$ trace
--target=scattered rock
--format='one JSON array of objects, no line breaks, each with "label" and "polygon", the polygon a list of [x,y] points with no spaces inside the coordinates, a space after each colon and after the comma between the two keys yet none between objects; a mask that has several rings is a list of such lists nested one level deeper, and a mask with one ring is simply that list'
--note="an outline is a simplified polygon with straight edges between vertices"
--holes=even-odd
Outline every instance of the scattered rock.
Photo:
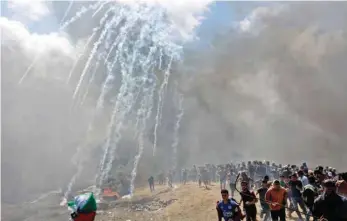
[{"label": "scattered rock", "polygon": [[166,207],[173,203],[173,202],[177,200],[178,199],[172,199],[165,201],[160,200],[158,199],[154,199],[153,201],[145,203],[146,204],[134,204],[127,208],[126,207],[126,211],[130,212],[133,211],[139,212],[140,211],[146,211],[150,212],[153,211],[157,211]]}]

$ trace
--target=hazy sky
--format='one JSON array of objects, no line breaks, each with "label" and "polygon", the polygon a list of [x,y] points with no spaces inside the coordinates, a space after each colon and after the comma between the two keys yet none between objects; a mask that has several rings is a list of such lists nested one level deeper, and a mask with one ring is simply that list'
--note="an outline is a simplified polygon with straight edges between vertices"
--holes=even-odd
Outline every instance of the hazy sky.
[{"label": "hazy sky", "polygon": [[[225,29],[234,27],[236,23],[242,19],[255,8],[264,5],[269,5],[274,3],[250,2],[241,2],[217,1],[209,4],[209,5],[203,14],[203,18],[200,26],[197,27],[196,32],[200,39],[198,43],[195,40],[194,45],[206,45],[212,38],[215,34]],[[7,1],[1,1],[2,14],[0,15],[9,19],[19,21],[25,25],[31,33],[46,34],[52,32],[57,32],[59,28],[59,23],[62,19],[57,17],[47,5],[39,1]],[[61,3],[67,9],[69,5],[69,1],[62,1]]]}]

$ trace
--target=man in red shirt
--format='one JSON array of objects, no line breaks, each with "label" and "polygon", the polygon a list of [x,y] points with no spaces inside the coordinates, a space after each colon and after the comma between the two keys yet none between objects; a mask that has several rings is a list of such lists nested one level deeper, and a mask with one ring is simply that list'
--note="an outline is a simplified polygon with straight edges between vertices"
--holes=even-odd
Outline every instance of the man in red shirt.
[{"label": "man in red shirt", "polygon": [[338,194],[343,195],[341,196],[347,197],[347,173],[343,173],[339,174],[339,176],[340,179],[336,182],[337,190]]}]

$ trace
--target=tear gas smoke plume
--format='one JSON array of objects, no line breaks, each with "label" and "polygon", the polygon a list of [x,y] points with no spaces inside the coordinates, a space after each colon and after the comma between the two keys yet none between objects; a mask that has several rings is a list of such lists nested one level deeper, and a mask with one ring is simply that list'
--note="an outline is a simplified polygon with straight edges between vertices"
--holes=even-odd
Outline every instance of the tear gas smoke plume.
[{"label": "tear gas smoke plume", "polygon": [[[170,161],[172,151],[170,147],[178,148],[178,138],[170,136],[176,123],[176,110],[171,102],[178,98],[173,96],[178,93],[169,80],[169,72],[174,72],[183,43],[194,38],[194,30],[199,24],[199,16],[209,2],[177,1],[174,6],[166,1],[128,2],[117,1],[82,2],[8,1],[6,17],[1,17],[2,40],[2,75],[2,123],[3,129],[2,138],[3,155],[2,168],[4,180],[2,187],[2,201],[8,203],[17,203],[29,200],[43,192],[58,189],[69,196],[70,191],[90,185],[101,185],[110,177],[115,176],[122,187],[119,192],[128,194],[129,184],[132,191],[135,181],[147,180],[150,170],[158,171],[165,163]],[[35,27],[46,33],[54,24],[57,28],[47,34],[34,33],[31,29]],[[153,161],[152,146],[159,147]],[[165,168],[171,168],[172,164],[166,164]],[[164,155],[170,158],[161,159]],[[143,163],[146,167],[137,165]],[[129,72],[134,74],[128,77]]]},{"label": "tear gas smoke plume", "polygon": [[217,36],[211,48],[200,57],[190,59],[196,63],[190,66],[199,65],[199,69],[196,69],[196,78],[188,84],[186,89],[192,101],[186,115],[189,134],[194,134],[195,140],[191,139],[189,147],[197,146],[192,154],[193,158],[197,155],[201,157],[202,163],[215,154],[215,162],[232,157],[237,160],[237,152],[247,158],[256,158],[297,163],[306,160],[314,164],[330,164],[337,167],[347,167],[342,163],[347,156],[346,142],[347,126],[347,98],[346,64],[347,52],[347,2],[332,3],[320,2],[316,4],[308,3],[280,3],[256,8],[232,28]]},{"label": "tear gas smoke plume", "polygon": [[[143,85],[151,84],[155,78],[157,85],[139,90],[134,86],[132,96],[140,93],[138,102],[133,99],[133,109],[123,113],[125,120],[120,122],[122,138],[117,144],[116,154],[110,158],[111,174],[124,177],[130,182],[136,178],[137,183],[147,179],[149,174],[158,172],[160,168],[169,169],[173,167],[207,163],[224,163],[232,160],[265,159],[286,163],[307,161],[313,164],[327,164],[343,169],[343,159],[347,157],[346,142],[347,126],[347,77],[345,73],[347,68],[347,6],[345,2],[325,3],[291,3],[271,4],[253,9],[239,21],[224,21],[230,24],[230,30],[217,30],[211,48],[179,48],[189,41],[198,41],[194,36],[194,30],[201,24],[200,16],[210,1],[170,1],[149,1],[156,13],[156,6],[166,12],[162,19],[149,21],[171,22],[172,26],[162,25],[163,29],[170,27],[174,35],[160,36],[162,42],[169,42],[173,48],[183,49],[184,55],[170,66],[170,59],[163,60],[171,74],[163,94],[158,93],[167,76],[166,72],[156,69],[152,80],[144,81]],[[96,30],[110,7],[99,5],[82,15],[61,31],[58,27],[50,34],[38,34],[31,31],[27,22],[39,21],[48,14],[56,18],[55,24],[64,25],[83,7],[88,8],[92,2],[34,2],[24,7],[25,1],[13,1],[8,7],[13,17],[0,17],[2,54],[1,62],[2,84],[2,202],[22,202],[32,198],[29,193],[37,194],[41,192],[62,188],[66,192],[67,185],[76,172],[76,150],[82,150],[77,159],[84,162],[84,168],[73,188],[94,184],[107,139],[111,150],[118,135],[108,136],[108,126],[112,120],[112,112],[123,84],[119,78],[110,78],[111,86],[106,88],[104,103],[98,103],[104,81],[108,75],[107,55],[101,53],[90,61],[90,69],[94,70],[95,76],[86,72],[87,80],[82,81],[80,89],[76,87],[85,68],[90,54],[106,27]],[[242,8],[245,3],[230,3],[230,14],[236,6]],[[112,40],[122,29],[113,30],[109,36]],[[153,101],[144,99],[150,93],[153,88]],[[131,21],[129,18],[119,21],[120,26]],[[136,33],[147,23],[132,29]],[[102,180],[109,173],[102,173],[98,178]],[[152,10],[148,9],[148,18],[152,18]],[[156,155],[151,152],[156,145]],[[114,121],[120,121],[119,113]],[[101,111],[95,114],[98,106]],[[110,54],[111,59],[118,56]],[[124,98],[129,99],[125,91]],[[152,47],[158,42],[151,42]],[[139,170],[134,172],[135,165]]]}]

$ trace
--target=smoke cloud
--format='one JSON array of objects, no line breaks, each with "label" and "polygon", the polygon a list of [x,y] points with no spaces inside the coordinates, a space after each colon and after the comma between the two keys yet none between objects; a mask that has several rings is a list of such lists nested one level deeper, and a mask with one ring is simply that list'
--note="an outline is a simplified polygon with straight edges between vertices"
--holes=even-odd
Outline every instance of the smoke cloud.
[{"label": "smoke cloud", "polygon": [[190,95],[198,103],[189,109],[194,113],[188,121],[193,121],[196,125],[189,123],[190,132],[200,138],[198,143],[190,146],[196,146],[195,156],[200,150],[205,158],[215,154],[215,161],[226,160],[231,157],[235,159],[239,158],[235,151],[241,153],[245,157],[253,159],[265,159],[289,163],[307,161],[313,164],[328,164],[338,167],[344,167],[343,162],[347,153],[345,146],[347,103],[346,96],[346,83],[347,30],[346,3],[321,3],[316,4],[306,3],[291,3],[275,4],[256,8],[229,31],[216,37],[215,42],[205,55],[195,60],[195,65],[199,64],[195,80],[186,89]]},{"label": "smoke cloud", "polygon": [[[40,35],[31,33],[19,22],[0,17],[0,22],[2,33],[1,39],[2,43],[1,53],[2,91],[2,172],[3,179],[2,184],[2,199],[13,202],[26,200],[30,193],[37,194],[38,191],[56,189],[64,184],[73,169],[70,164],[71,153],[80,140],[83,126],[88,114],[88,110],[78,111],[80,115],[71,116],[70,112],[71,102],[71,89],[65,85],[65,79],[72,65],[75,49],[65,37],[55,34]],[[28,78],[21,84],[17,84],[32,64]],[[32,65],[34,58],[38,56],[38,61]]]},{"label": "smoke cloud", "polygon": [[[93,184],[98,162],[100,158],[101,147],[106,137],[106,128],[110,118],[111,104],[106,104],[103,112],[94,126],[93,133],[85,135],[94,115],[96,100],[100,93],[99,77],[90,88],[87,98],[82,106],[81,99],[73,100],[73,92],[89,54],[80,55],[85,51],[90,51],[92,44],[86,45],[87,40],[99,22],[102,15],[102,10],[92,18],[93,12],[89,12],[67,28],[65,32],[59,31],[59,26],[73,16],[84,6],[86,7],[97,2],[70,2],[22,1],[8,1],[7,6],[6,17],[0,17],[1,38],[2,106],[2,203],[17,203],[32,200],[43,192],[59,189],[65,189],[70,179],[77,169],[72,158],[78,148],[82,146],[84,154],[77,156],[78,159],[87,157],[87,168],[79,179],[81,187]],[[181,37],[192,37],[194,28],[199,25],[199,18],[194,17],[204,10],[209,1],[202,4],[177,2],[175,7],[170,7],[169,15],[177,27],[177,31],[181,31]],[[117,165],[128,167],[124,172],[131,172],[134,157],[136,153],[137,144],[134,140],[134,125],[126,125],[126,131],[123,135],[124,142],[120,143],[119,152],[116,157]],[[149,150],[145,152],[145,157],[151,157],[150,141],[153,132],[148,132],[148,138],[145,142]],[[147,181],[146,172],[140,169],[138,176]],[[99,67],[98,72],[100,78],[104,77],[104,67]],[[152,3],[167,7],[169,3],[164,1]],[[32,30],[39,26],[40,34]],[[171,146],[171,140],[166,142]],[[70,75],[72,80],[67,81]],[[56,27],[53,32],[51,27]]]},{"label": "smoke cloud", "polygon": [[[347,54],[347,4],[343,2],[323,3],[294,3],[272,4],[254,9],[243,19],[235,23],[228,20],[232,27],[221,34],[217,31],[211,49],[190,49],[186,51],[184,62],[174,70],[175,80],[179,81],[180,89],[185,95],[184,114],[180,128],[179,155],[179,166],[211,162],[220,163],[245,159],[265,159],[289,163],[305,161],[314,164],[327,164],[343,169],[343,160],[346,156],[347,108],[345,96],[347,92],[346,58]],[[27,193],[34,193],[65,187],[76,169],[70,159],[79,145],[98,147],[105,139],[110,107],[105,105],[105,116],[100,117],[96,131],[85,142],[86,132],[95,108],[95,99],[100,93],[99,84],[92,85],[85,105],[74,105],[72,97],[78,78],[77,73],[82,71],[86,56],[82,57],[75,70],[70,83],[66,81],[76,60],[82,52],[87,39],[100,18],[98,14],[93,18],[83,17],[67,29],[65,33],[56,31],[44,34],[33,33],[24,18],[29,18],[30,23],[40,21],[44,17],[56,15],[56,27],[65,14],[68,19],[82,6],[92,4],[87,2],[75,2],[67,14],[68,2],[37,2],[37,8],[23,12],[23,3],[11,6],[17,16],[0,18],[1,31],[2,113],[2,202],[21,202],[32,197]],[[200,15],[211,1],[173,1],[160,1],[159,3],[168,7],[171,17],[182,30],[181,36],[192,39],[195,28],[202,22]],[[163,122],[161,126],[158,150],[169,156],[177,110],[174,103],[167,99],[164,103]],[[120,152],[115,159],[129,166],[136,151],[136,144],[132,139],[133,129],[130,125],[122,148],[132,150]],[[99,160],[99,148],[90,148],[97,150],[88,154],[93,156],[88,167],[89,176],[84,177],[87,183],[92,183],[95,174],[96,164]],[[150,127],[147,135],[145,158],[150,159],[153,132]],[[169,85],[167,98],[175,93],[173,85]],[[160,168],[167,160],[151,162]],[[144,168],[140,166],[139,175],[146,179]],[[231,14],[235,3],[230,3]],[[101,67],[99,72],[101,77],[104,71]],[[24,76],[22,83],[18,84]]]}]

